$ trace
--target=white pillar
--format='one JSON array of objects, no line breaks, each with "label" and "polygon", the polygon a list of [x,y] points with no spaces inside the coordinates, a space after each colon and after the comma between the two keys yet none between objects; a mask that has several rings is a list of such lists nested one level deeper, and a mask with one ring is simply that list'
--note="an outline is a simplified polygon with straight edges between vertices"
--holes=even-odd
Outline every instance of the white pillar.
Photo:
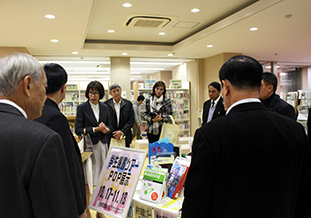
[{"label": "white pillar", "polygon": [[131,100],[130,85],[130,58],[126,57],[110,57],[110,76],[111,84],[113,83],[117,83],[121,85],[122,90],[125,94],[127,100]]}]

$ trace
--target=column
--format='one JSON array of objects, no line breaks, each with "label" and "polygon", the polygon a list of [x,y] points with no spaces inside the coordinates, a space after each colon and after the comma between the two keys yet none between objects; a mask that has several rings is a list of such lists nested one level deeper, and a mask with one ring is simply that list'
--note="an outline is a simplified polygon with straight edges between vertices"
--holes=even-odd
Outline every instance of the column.
[{"label": "column", "polygon": [[130,85],[130,58],[126,57],[110,57],[110,76],[111,84],[114,83],[119,83],[122,88],[123,93],[126,96],[122,95],[122,97],[128,99],[126,100],[131,100]]}]

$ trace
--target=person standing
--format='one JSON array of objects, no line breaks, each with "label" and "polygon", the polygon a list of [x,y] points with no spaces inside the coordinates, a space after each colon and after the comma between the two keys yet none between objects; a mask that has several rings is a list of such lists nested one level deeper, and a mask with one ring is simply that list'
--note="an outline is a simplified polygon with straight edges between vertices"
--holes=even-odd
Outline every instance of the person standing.
[{"label": "person standing", "polygon": [[[86,90],[85,95],[88,100],[77,107],[77,112],[75,120],[75,133],[80,136],[84,134],[89,134],[91,138],[93,145],[93,154],[84,162],[83,166],[86,179],[86,187],[87,205],[89,202],[89,197],[93,192],[93,188],[97,183],[99,179],[102,168],[105,162],[106,157],[108,153],[108,133],[112,130],[109,111],[107,105],[99,101],[105,96],[105,91],[103,85],[98,81],[91,81],[87,86]],[[89,209],[86,210],[88,216],[91,216]]]},{"label": "person standing", "polygon": [[203,109],[203,115],[202,126],[214,119],[221,117],[225,115],[225,111],[223,103],[223,99],[220,95],[221,87],[220,83],[216,82],[213,82],[209,84],[208,89],[210,99],[208,101],[204,102]]},{"label": "person standing", "polygon": [[73,189],[75,196],[75,201],[77,208],[77,212],[80,218],[87,217],[85,212],[86,204],[86,197],[84,177],[81,156],[79,148],[77,143],[69,127],[68,121],[64,115],[60,111],[58,106],[62,101],[65,97],[66,91],[67,78],[67,74],[65,70],[60,65],[53,63],[44,65],[44,70],[47,78],[48,84],[46,90],[47,98],[45,102],[41,117],[35,119],[35,121],[39,122],[47,126],[56,132],[61,136],[65,152]]},{"label": "person standing", "polygon": [[263,74],[260,91],[259,92],[259,98],[261,101],[269,111],[272,111],[296,120],[296,116],[294,107],[283,100],[275,93],[277,89],[277,82],[278,84],[277,77],[273,73],[265,72]]},{"label": "person standing", "polygon": [[132,141],[136,136],[136,139],[142,139],[141,132],[141,128],[140,130],[141,124],[141,120],[140,105],[142,104],[145,99],[146,98],[142,95],[141,95],[139,96],[138,96],[136,101],[133,104],[133,108],[135,116],[135,121],[133,127],[133,132]]},{"label": "person standing", "polygon": [[311,168],[310,145],[302,125],[287,117],[268,111],[261,103],[258,98],[258,92],[260,88],[263,70],[261,64],[253,58],[243,55],[231,57],[219,70],[219,78],[221,82],[225,108],[228,108],[225,116],[217,119],[196,130],[192,150],[192,159],[185,185],[184,200],[182,208],[182,218],[204,217],[209,218],[293,218],[299,217],[304,218],[311,217]]},{"label": "person standing", "polygon": [[129,148],[132,140],[132,134],[131,129],[135,121],[135,117],[132,104],[130,101],[125,99],[121,97],[122,90],[120,85],[116,83],[113,83],[109,88],[109,93],[113,97],[104,102],[108,107],[109,108],[109,112],[111,115],[111,122],[113,130],[110,134],[109,143],[110,144],[111,137],[112,138],[116,138],[114,139],[120,140],[124,138],[125,136],[125,146]]},{"label": "person standing", "polygon": [[171,101],[170,99],[166,97],[166,86],[164,82],[162,81],[158,81],[153,85],[153,90],[149,99],[146,99],[146,102],[145,111],[142,116],[147,121],[146,128],[147,135],[149,143],[152,143],[158,141],[160,136],[163,123],[164,122],[171,122],[171,117],[169,116],[173,114]]},{"label": "person standing", "polygon": [[21,218],[38,217],[78,218],[77,207],[75,203],[75,196],[71,181],[61,137],[57,133],[46,126],[40,123],[31,120],[41,116],[42,111],[46,97],[46,76],[39,62],[33,57],[27,54],[19,53],[14,53],[0,59],[0,139],[1,156],[0,161],[0,201],[1,205],[0,210],[1,217],[17,217]]}]

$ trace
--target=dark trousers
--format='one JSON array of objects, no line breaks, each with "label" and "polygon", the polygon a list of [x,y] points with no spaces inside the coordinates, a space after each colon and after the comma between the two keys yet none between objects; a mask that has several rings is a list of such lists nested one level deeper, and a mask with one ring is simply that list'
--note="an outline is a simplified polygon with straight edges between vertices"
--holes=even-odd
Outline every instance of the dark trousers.
[{"label": "dark trousers", "polygon": [[159,140],[160,134],[159,135],[155,135],[148,133],[147,134],[147,135],[149,143],[153,143]]}]

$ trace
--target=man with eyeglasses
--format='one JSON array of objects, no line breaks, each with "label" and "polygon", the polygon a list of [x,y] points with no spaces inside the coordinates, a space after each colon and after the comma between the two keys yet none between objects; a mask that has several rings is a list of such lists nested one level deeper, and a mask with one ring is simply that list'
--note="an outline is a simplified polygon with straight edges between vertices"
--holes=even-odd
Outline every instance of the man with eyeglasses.
[{"label": "man with eyeglasses", "polygon": [[223,99],[220,95],[221,88],[220,83],[216,82],[213,82],[209,84],[208,89],[210,99],[204,103],[203,110],[203,119],[202,126],[214,119],[221,117],[225,115],[225,111],[223,103]]}]

